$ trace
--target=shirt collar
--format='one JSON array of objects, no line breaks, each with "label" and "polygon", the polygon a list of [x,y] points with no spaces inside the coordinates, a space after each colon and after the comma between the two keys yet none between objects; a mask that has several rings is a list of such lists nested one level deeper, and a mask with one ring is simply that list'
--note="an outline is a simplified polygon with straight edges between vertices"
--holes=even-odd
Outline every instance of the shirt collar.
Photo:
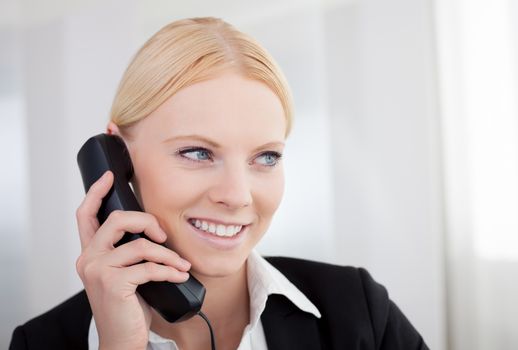
[{"label": "shirt collar", "polygon": [[268,296],[272,294],[279,294],[285,296],[296,306],[301,310],[312,314],[320,319],[321,314],[314,304],[294,285],[278,270],[261,256],[255,250],[248,256],[247,265],[248,286],[250,298],[250,323],[251,327],[255,327],[261,315],[265,308]]}]

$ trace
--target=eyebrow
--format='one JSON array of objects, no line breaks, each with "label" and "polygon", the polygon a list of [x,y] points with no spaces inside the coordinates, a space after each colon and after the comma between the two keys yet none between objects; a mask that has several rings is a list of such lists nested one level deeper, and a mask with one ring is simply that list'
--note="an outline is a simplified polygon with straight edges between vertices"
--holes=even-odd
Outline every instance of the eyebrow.
[{"label": "eyebrow", "polygon": [[163,141],[163,143],[170,143],[175,141],[188,140],[196,140],[204,142],[210,145],[215,148],[220,148],[221,146],[217,143],[203,136],[199,135],[191,134],[193,135],[182,135],[169,138]]},{"label": "eyebrow", "polygon": [[[221,145],[220,145],[216,142],[210,139],[200,135],[193,134],[191,135],[182,135],[169,138],[163,141],[162,143],[170,143],[175,141],[188,140],[196,140],[201,141],[210,145],[214,148],[221,148]],[[263,148],[274,146],[284,146],[285,144],[284,142],[274,141],[265,144],[256,148],[256,150]]]}]

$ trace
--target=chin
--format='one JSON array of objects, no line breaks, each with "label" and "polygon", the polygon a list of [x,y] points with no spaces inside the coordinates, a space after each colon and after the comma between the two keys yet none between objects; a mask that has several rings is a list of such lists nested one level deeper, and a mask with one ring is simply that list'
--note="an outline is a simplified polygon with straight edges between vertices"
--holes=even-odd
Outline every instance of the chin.
[{"label": "chin", "polygon": [[194,256],[189,260],[192,265],[190,272],[195,276],[217,278],[232,276],[240,272],[245,266],[248,255],[237,257],[227,254],[222,254],[218,256],[211,255],[213,256]]}]

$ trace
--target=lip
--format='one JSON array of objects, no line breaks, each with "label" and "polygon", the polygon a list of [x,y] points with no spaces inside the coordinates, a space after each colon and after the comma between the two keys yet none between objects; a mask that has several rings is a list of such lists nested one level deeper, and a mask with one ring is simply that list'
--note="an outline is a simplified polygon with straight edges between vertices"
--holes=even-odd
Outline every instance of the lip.
[{"label": "lip", "polygon": [[186,219],[189,220],[197,220],[204,221],[216,224],[219,224],[227,226],[233,225],[236,226],[246,226],[250,224],[242,223],[236,223],[226,222],[218,220],[208,218],[196,217],[190,217]]},{"label": "lip", "polygon": [[210,233],[205,231],[200,230],[191,224],[188,219],[186,223],[191,229],[194,234],[200,239],[207,243],[212,247],[219,250],[230,250],[234,249],[240,245],[244,240],[247,234],[250,225],[244,225],[239,233],[234,236],[230,237],[221,237]]}]

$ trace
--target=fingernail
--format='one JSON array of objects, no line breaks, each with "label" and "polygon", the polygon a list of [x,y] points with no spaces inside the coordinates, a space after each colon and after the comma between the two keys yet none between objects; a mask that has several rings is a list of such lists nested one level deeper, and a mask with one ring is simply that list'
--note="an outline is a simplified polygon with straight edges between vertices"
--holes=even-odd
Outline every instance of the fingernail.
[{"label": "fingernail", "polygon": [[168,239],[167,238],[167,233],[166,235],[165,231],[161,230],[161,238],[164,240]]},{"label": "fingernail", "polygon": [[101,176],[100,180],[104,181],[108,177],[109,171],[107,171]]},{"label": "fingernail", "polygon": [[191,265],[190,262],[182,258],[180,258],[181,260],[182,265],[186,267],[188,269],[189,269]]}]

